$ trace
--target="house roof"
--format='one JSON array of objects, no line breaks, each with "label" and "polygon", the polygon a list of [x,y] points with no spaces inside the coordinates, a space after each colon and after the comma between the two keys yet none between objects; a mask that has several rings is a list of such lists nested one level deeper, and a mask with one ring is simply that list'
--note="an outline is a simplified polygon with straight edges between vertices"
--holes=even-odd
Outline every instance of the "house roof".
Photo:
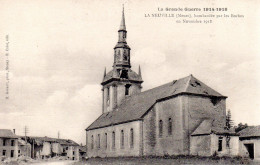
[{"label": "house roof", "polygon": [[182,78],[152,89],[133,95],[126,97],[118,107],[114,110],[110,112],[104,113],[89,126],[86,130],[89,130],[108,126],[127,122],[136,120],[140,120],[153,105],[157,102],[163,99],[176,96],[180,94],[193,94],[205,96],[210,97],[214,96],[217,97],[222,97],[227,98],[209,87],[191,75],[186,77]]},{"label": "house roof", "polygon": [[46,136],[44,137],[37,137],[29,136],[27,137],[29,141],[32,140],[34,140],[35,141],[37,145],[41,145],[45,142],[51,142],[55,143],[56,142],[62,145],[69,145],[78,146],[78,144],[72,140],[68,139],[64,139],[52,138]]},{"label": "house roof", "polygon": [[28,143],[26,143],[26,141],[22,139],[19,138],[18,141],[18,145],[20,146],[31,145]]},{"label": "house roof", "polygon": [[191,135],[196,135],[211,134],[212,132],[212,128],[213,120],[209,119],[206,119],[201,122],[201,123],[195,130]]},{"label": "house roof", "polygon": [[14,134],[11,130],[7,129],[0,129],[0,138],[18,138],[18,136]]},{"label": "house roof", "polygon": [[208,135],[212,133],[217,134],[224,135],[222,134],[237,135],[234,131],[230,130],[226,130],[222,127],[214,124],[214,120],[212,119],[204,119],[196,129],[195,129],[191,135],[191,136],[202,135]]},{"label": "house roof", "polygon": [[241,134],[240,135],[240,137],[260,137],[260,125],[256,126],[250,126],[244,129],[237,133]]}]

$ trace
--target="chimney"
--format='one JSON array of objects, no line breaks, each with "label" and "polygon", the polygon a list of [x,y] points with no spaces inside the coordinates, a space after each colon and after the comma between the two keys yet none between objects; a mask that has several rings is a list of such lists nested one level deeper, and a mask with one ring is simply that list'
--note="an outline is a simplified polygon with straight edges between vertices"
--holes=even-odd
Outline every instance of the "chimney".
[{"label": "chimney", "polygon": [[15,129],[13,129],[13,133],[15,134]]}]

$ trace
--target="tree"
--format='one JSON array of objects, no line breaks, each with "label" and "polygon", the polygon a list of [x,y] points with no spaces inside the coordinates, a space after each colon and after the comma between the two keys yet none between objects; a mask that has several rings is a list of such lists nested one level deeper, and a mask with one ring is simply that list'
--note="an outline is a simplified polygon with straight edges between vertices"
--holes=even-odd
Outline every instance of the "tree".
[{"label": "tree", "polygon": [[248,127],[248,124],[246,122],[245,124],[239,123],[238,126],[235,126],[235,132],[238,132]]},{"label": "tree", "polygon": [[229,109],[226,117],[226,129],[229,130],[230,130],[231,127],[232,129],[234,122],[233,124],[233,120],[231,118],[231,112]]}]

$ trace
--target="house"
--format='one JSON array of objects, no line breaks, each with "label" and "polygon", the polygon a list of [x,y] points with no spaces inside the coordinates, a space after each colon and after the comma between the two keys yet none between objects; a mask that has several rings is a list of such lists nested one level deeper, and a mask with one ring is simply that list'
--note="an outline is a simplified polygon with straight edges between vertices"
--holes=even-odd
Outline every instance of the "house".
[{"label": "house", "polygon": [[118,41],[114,49],[114,61],[112,70],[107,73],[105,69],[102,84],[102,113],[91,125],[86,128],[87,157],[94,157],[140,156],[149,155],[163,156],[164,155],[204,155],[209,156],[215,153],[226,155],[234,155],[238,154],[238,136],[230,131],[225,130],[226,118],[226,97],[208,86],[196,78],[192,75],[175,80],[155,88],[141,92],[143,80],[140,67],[137,73],[131,69],[130,53],[131,49],[126,42],[127,34],[125,22],[124,10],[123,10],[121,23],[118,32]]},{"label": "house", "polygon": [[237,133],[239,133],[240,134],[239,139],[240,140],[239,145],[240,149],[240,153],[242,156],[246,156],[248,155],[251,159],[260,160],[260,125],[258,126],[250,126],[244,129]]},{"label": "house", "polygon": [[22,156],[31,157],[31,144],[26,142],[26,141],[20,138],[18,140],[18,156]]},{"label": "house", "polygon": [[86,152],[86,146],[79,146],[79,154],[80,160],[82,160],[86,159],[86,155],[87,157]]},{"label": "house", "polygon": [[210,156],[214,155],[223,156],[237,156],[239,153],[239,135],[233,131],[224,129],[225,128],[219,127],[215,127],[213,124],[214,119],[206,119],[201,122],[201,124],[195,130],[191,135],[191,155]]},{"label": "house", "polygon": [[18,156],[18,136],[14,134],[11,130],[7,129],[0,129],[0,156],[3,156],[13,158],[17,158]]},{"label": "house", "polygon": [[26,137],[28,142],[31,144],[32,148],[31,150],[32,154],[32,158],[36,158],[41,159],[48,158],[56,156],[64,156],[71,160],[79,160],[79,145],[75,142],[69,139],[65,139],[51,138],[46,136],[44,137],[37,137],[29,136],[27,137]]}]

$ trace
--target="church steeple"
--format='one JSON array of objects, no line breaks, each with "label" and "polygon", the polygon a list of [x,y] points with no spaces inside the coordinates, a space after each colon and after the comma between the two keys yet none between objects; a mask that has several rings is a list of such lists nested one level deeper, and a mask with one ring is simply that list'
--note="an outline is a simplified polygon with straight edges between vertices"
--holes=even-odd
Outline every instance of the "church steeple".
[{"label": "church steeple", "polygon": [[127,34],[125,22],[124,7],[123,8],[122,13],[122,17],[120,25],[118,32],[118,42],[114,49],[114,63],[113,67],[120,68],[125,68],[123,67],[129,68],[131,67],[130,60],[130,48],[127,44],[126,40],[127,38]]},{"label": "church steeple", "polygon": [[143,80],[142,79],[140,66],[138,74],[131,69],[130,56],[130,48],[127,44],[126,37],[127,39],[127,34],[125,22],[124,6],[123,5],[122,16],[118,32],[118,41],[114,49],[114,61],[112,70],[108,72],[104,71],[104,75],[103,80],[101,84],[103,86],[102,90],[103,94],[102,99],[103,97],[103,113],[115,110],[121,103],[126,97],[136,94],[141,92]]},{"label": "church steeple", "polygon": [[139,75],[141,79],[142,77],[141,72],[141,68],[139,64],[138,76]]},{"label": "church steeple", "polygon": [[103,82],[106,76],[106,68],[105,66],[104,73],[103,80]]},{"label": "church steeple", "polygon": [[122,17],[120,26],[119,31],[122,30],[126,31],[125,21],[124,10],[124,6],[123,4]]}]

